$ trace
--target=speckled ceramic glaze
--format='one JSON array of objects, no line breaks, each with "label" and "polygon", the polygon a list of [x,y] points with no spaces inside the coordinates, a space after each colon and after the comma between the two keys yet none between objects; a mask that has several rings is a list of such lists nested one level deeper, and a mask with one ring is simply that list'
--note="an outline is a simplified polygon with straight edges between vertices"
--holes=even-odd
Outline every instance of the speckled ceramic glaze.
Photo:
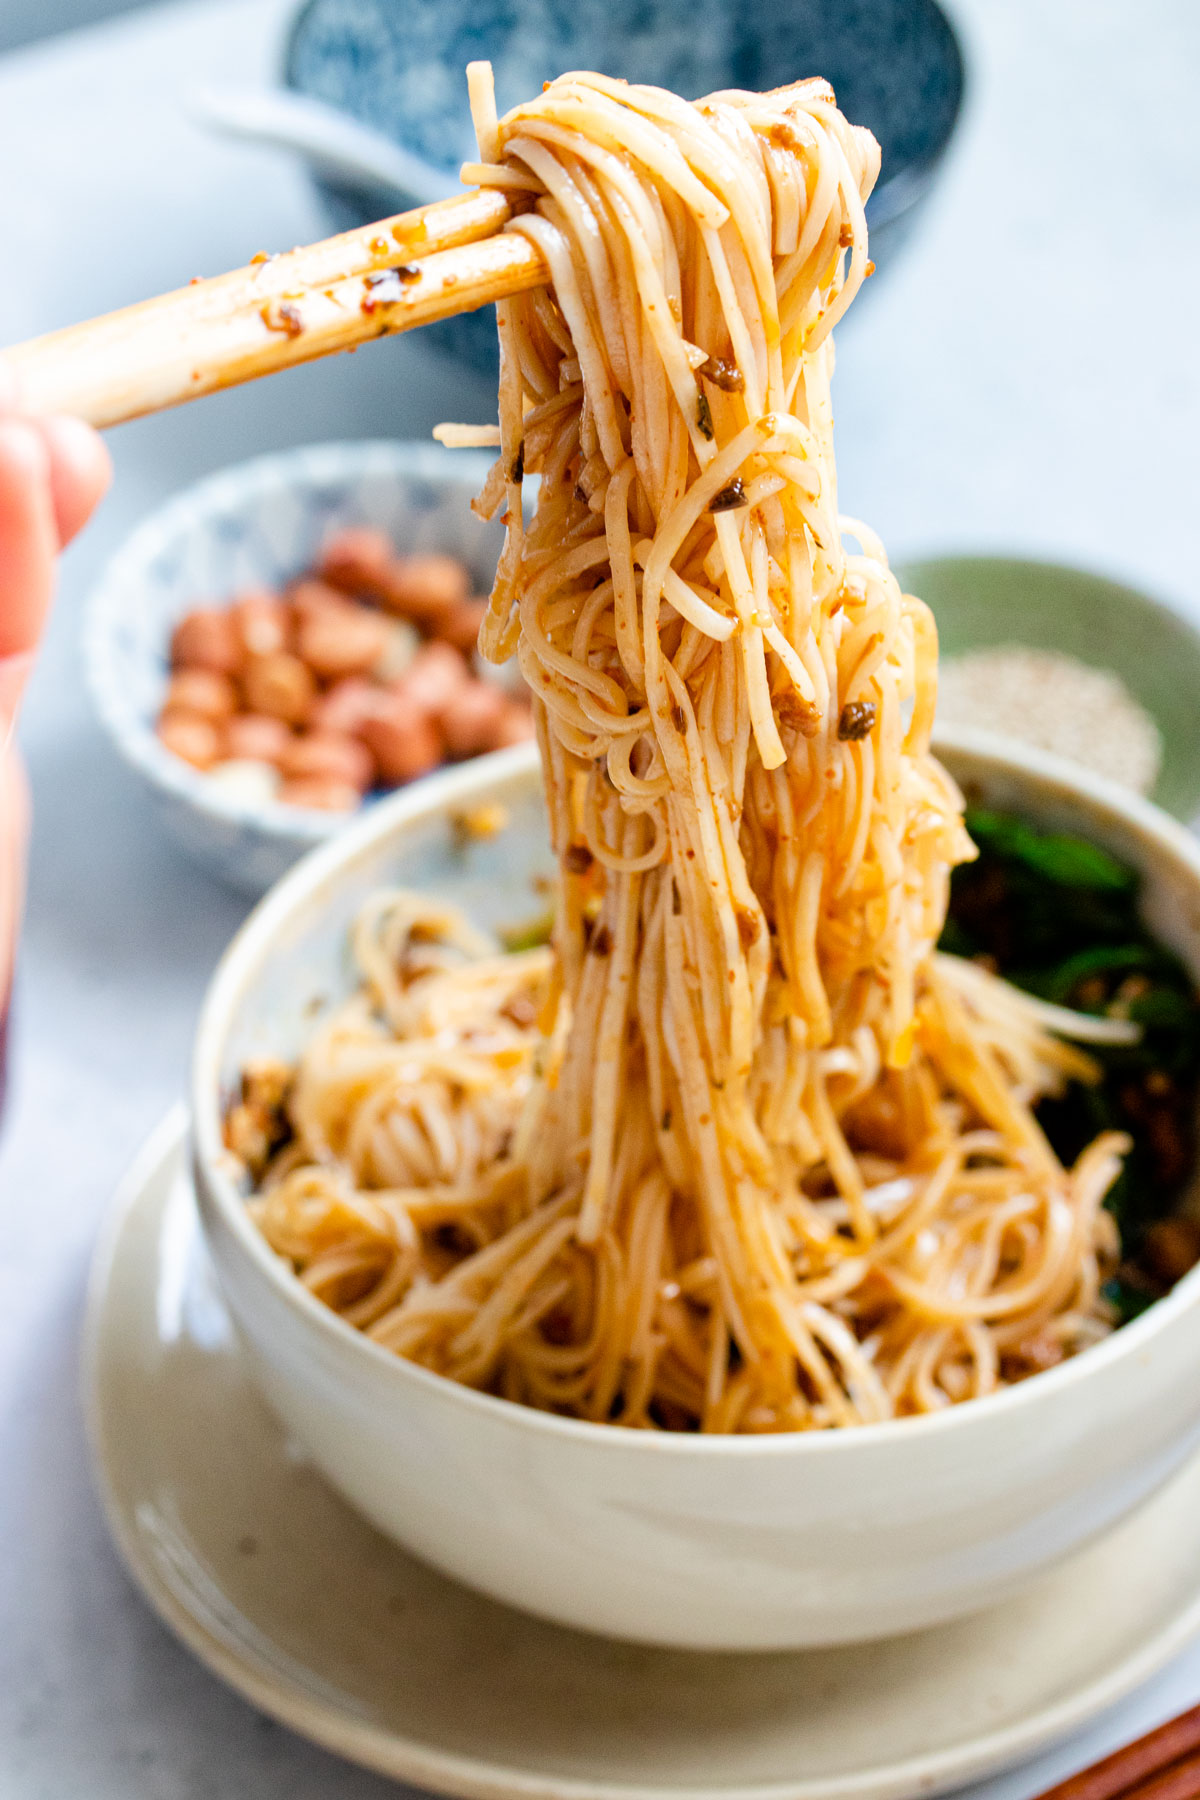
[{"label": "speckled ceramic glaze", "polygon": [[[548,859],[540,779],[532,745],[421,783],[309,859],[255,913],[224,957],[205,1003],[195,1051],[192,1097],[197,1181],[206,1239],[259,1389],[331,1482],[382,1530],[435,1566],[489,1595],[557,1622],[619,1637],[699,1649],[775,1649],[877,1638],[963,1616],[1006,1597],[1133,1511],[1175,1472],[1200,1437],[1200,1269],[1132,1324],[1081,1356],[1005,1392],[937,1414],[836,1432],[736,1438],[633,1431],[552,1416],[470,1390],[387,1353],[320,1304],[268,1247],[247,1214],[237,1165],[222,1146],[222,1107],[251,1056],[294,1057],[324,1010],[347,991],[346,929],[365,895],[384,883],[414,884],[461,903],[482,924],[516,923],[538,908],[530,883]],[[1079,831],[1143,872],[1147,920],[1200,974],[1200,844],[1159,810],[1042,753],[1006,752],[962,737],[941,740],[946,762],[974,802],[1015,809],[1052,828]],[[454,821],[464,806],[487,801],[508,810],[509,829],[485,841],[465,841]]]},{"label": "speckled ceramic glaze", "polygon": [[423,444],[365,442],[318,445],[263,458],[223,471],[184,491],[144,522],[111,561],[89,602],[84,637],[86,669],[96,706],[120,753],[147,783],[166,829],[211,873],[247,894],[260,894],[304,852],[344,828],[346,817],[274,803],[255,805],[220,793],[202,775],[164,749],[153,732],[169,675],[167,651],[173,624],[193,606],[226,603],[239,587],[281,585],[306,570],[328,533],[349,524],[381,526],[399,547],[452,552],[468,565],[480,590],[489,590],[502,537],[500,526],[482,524],[469,510],[490,463],[489,456]]},{"label": "speckled ceramic glaze", "polygon": [[[768,90],[811,74],[829,78],[847,117],[874,130],[883,150],[882,177],[868,209],[873,259],[883,268],[953,131],[963,90],[963,62],[952,28],[934,0],[764,0],[740,7],[725,0],[503,0],[483,9],[471,0],[311,0],[295,23],[286,53],[285,79],[290,87],[330,102],[449,171],[476,154],[466,97],[465,65],[483,57],[493,62],[501,113],[539,90],[543,82],[568,70],[584,68],[668,88],[690,98],[728,87]],[[430,339],[486,368],[496,361],[492,309],[429,330]],[[367,192],[326,189],[343,228],[394,210],[386,198]]]}]

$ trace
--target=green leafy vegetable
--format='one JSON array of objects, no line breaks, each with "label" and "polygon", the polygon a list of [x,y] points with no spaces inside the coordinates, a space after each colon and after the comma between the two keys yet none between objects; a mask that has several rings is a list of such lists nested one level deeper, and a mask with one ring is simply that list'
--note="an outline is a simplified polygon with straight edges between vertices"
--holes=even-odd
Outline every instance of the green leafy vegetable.
[{"label": "green leafy vegetable", "polygon": [[1071,1009],[1133,1020],[1143,1027],[1135,1044],[1087,1046],[1103,1073],[1097,1085],[1074,1083],[1039,1105],[1039,1118],[1060,1157],[1068,1165],[1101,1130],[1126,1131],[1134,1145],[1106,1202],[1119,1226],[1125,1263],[1111,1302],[1124,1319],[1163,1291],[1162,1284],[1136,1264],[1148,1230],[1171,1211],[1194,1165],[1197,1091],[1200,1086],[1200,1008],[1193,980],[1178,958],[1150,934],[1141,917],[1137,874],[1082,838],[1041,831],[1020,818],[991,811],[968,811],[967,824],[981,855],[953,872],[949,914],[940,947],[956,955],[984,959],[1017,986]]},{"label": "green leafy vegetable", "polygon": [[1069,996],[1077,990],[1089,976],[1150,969],[1162,958],[1156,948],[1146,944],[1133,943],[1120,945],[1100,945],[1088,948],[1068,957],[1038,984],[1035,991],[1045,998],[1064,1005]]},{"label": "green leafy vegetable", "polygon": [[1120,893],[1131,893],[1138,885],[1135,873],[1090,842],[1065,834],[1041,832],[1016,817],[977,809],[971,815],[971,831],[979,848],[1018,862],[1046,880],[1065,887],[1113,890]]},{"label": "green leafy vegetable", "polygon": [[1137,1285],[1121,1277],[1116,1277],[1103,1284],[1102,1295],[1116,1313],[1119,1324],[1126,1324],[1144,1312],[1160,1295],[1156,1292]]}]

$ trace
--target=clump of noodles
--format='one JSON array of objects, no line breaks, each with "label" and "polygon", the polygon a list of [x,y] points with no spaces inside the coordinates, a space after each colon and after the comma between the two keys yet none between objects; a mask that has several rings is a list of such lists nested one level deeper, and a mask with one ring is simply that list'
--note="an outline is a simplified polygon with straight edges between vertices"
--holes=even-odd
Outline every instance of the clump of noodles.
[{"label": "clump of noodles", "polygon": [[[480,647],[497,662],[515,654],[534,696],[558,882],[551,949],[506,958],[456,919],[405,896],[382,899],[357,932],[363,994],[309,1046],[287,1102],[293,1141],[275,1160],[256,1213],[269,1240],[328,1303],[397,1352],[518,1401],[629,1425],[756,1431],[849,1425],[966,1400],[1074,1352],[1108,1329],[1098,1287],[1116,1245],[1101,1204],[1123,1145],[1109,1136],[1064,1171],[1035,1123],[1031,1103],[1091,1066],[1011,989],[935,955],[952,864],[970,856],[959,794],[927,749],[936,699],[936,631],[926,607],[901,591],[873,534],[838,515],[830,398],[833,327],[869,270],[863,207],[879,166],[875,140],[846,123],[824,81],[694,102],[589,74],[569,74],[498,122],[485,72],[471,77],[481,160],[472,178],[505,186],[525,208],[509,225],[538,245],[553,283],[499,305],[501,453],[478,507],[508,529]],[[523,522],[522,484],[541,475],[532,521]]]}]

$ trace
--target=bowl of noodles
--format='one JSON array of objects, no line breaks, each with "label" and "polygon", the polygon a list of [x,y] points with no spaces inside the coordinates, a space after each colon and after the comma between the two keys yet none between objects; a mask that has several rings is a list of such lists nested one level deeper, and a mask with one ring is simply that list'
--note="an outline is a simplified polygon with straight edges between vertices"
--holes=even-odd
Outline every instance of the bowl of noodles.
[{"label": "bowl of noodles", "polygon": [[1200,1231],[1190,1197],[1200,1059],[1200,847],[1165,814],[1048,755],[946,736],[934,750],[938,630],[929,606],[903,590],[870,526],[839,514],[832,440],[832,331],[871,270],[864,208],[880,170],[880,147],[816,77],[762,95],[733,89],[698,102],[576,70],[500,118],[489,68],[467,70],[483,185],[501,188],[549,283],[499,300],[498,454],[474,506],[506,531],[478,642],[485,660],[517,663],[531,693],[538,744],[415,786],[310,860],[267,899],[227,954],[205,1005],[194,1062],[195,1166],[208,1244],[262,1391],[326,1476],[383,1530],[458,1579],[560,1623],[640,1641],[730,1651],[851,1641],[914,1629],[989,1605],[1114,1523],[1172,1475],[1200,1436]]},{"label": "bowl of noodles", "polygon": [[[593,1632],[696,1648],[749,1649],[850,1641],[912,1629],[994,1603],[1137,1507],[1179,1467],[1200,1435],[1200,1274],[1144,1276],[1124,1265],[1101,1199],[1113,1173],[1104,1139],[1075,1159],[1065,1188],[1039,1199],[1034,1150],[1004,1150],[985,1076],[1002,1069],[1018,1097],[1041,1088],[1060,1105],[1090,1058],[1116,1058],[1118,1090],[1129,1085],[1126,989],[1048,1051],[1054,1002],[1034,1000],[1038,1028],[981,1007],[973,983],[990,978],[986,956],[966,959],[936,1001],[920,1000],[921,1036],[931,1041],[958,1007],[979,1039],[974,1096],[952,1155],[905,1163],[896,1116],[844,1126],[877,1224],[874,1277],[856,1278],[846,1207],[829,1180],[811,1182],[813,1211],[842,1243],[802,1302],[818,1362],[797,1362],[809,1418],[697,1417],[714,1277],[682,1217],[636,1204],[571,1298],[574,1211],[560,1199],[533,1213],[512,1190],[513,1168],[546,1148],[512,1143],[511,1087],[537,1080],[524,1055],[546,997],[547,805],[531,745],[400,793],[292,874],[257,910],[224,959],[204,1008],[194,1067],[195,1158],[204,1226],[220,1279],[263,1394],[326,1476],[381,1529],[448,1573],[509,1603]],[[996,821],[1018,821],[1033,845],[995,919],[1026,918],[1027,885],[1051,857],[1050,911],[1070,903],[1078,949],[1114,904],[1118,869],[1133,871],[1144,938],[1190,978],[1200,971],[1200,846],[1153,806],[1044,753],[956,739],[937,746],[996,859],[1011,853]],[[749,1364],[726,1347],[718,1384],[728,1399]],[[983,942],[979,900],[967,897],[950,920]],[[1159,965],[1114,946],[1112,980]],[[1188,1231],[1188,1164],[1165,1229]],[[458,1127],[433,1104],[439,1086],[463,1106]],[[1022,1058],[1041,1054],[1059,1066],[1012,1076]],[[280,1131],[279,1098],[288,1090],[293,1124]],[[637,1096],[620,1100],[631,1133]]]}]

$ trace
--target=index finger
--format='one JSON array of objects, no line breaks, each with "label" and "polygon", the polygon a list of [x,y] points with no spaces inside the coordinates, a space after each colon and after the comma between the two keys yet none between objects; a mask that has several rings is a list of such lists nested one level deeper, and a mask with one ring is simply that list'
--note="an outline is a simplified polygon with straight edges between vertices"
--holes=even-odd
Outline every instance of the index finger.
[{"label": "index finger", "polygon": [[15,418],[0,421],[0,657],[31,651],[36,645],[49,604],[58,539],[50,481],[51,462],[48,447],[33,425]]},{"label": "index finger", "polygon": [[111,461],[99,435],[79,419],[69,416],[29,416],[23,407],[19,379],[0,352],[0,419],[23,419],[41,435],[49,455],[49,479],[58,540],[57,549],[65,548],[86,522],[111,483]]}]

